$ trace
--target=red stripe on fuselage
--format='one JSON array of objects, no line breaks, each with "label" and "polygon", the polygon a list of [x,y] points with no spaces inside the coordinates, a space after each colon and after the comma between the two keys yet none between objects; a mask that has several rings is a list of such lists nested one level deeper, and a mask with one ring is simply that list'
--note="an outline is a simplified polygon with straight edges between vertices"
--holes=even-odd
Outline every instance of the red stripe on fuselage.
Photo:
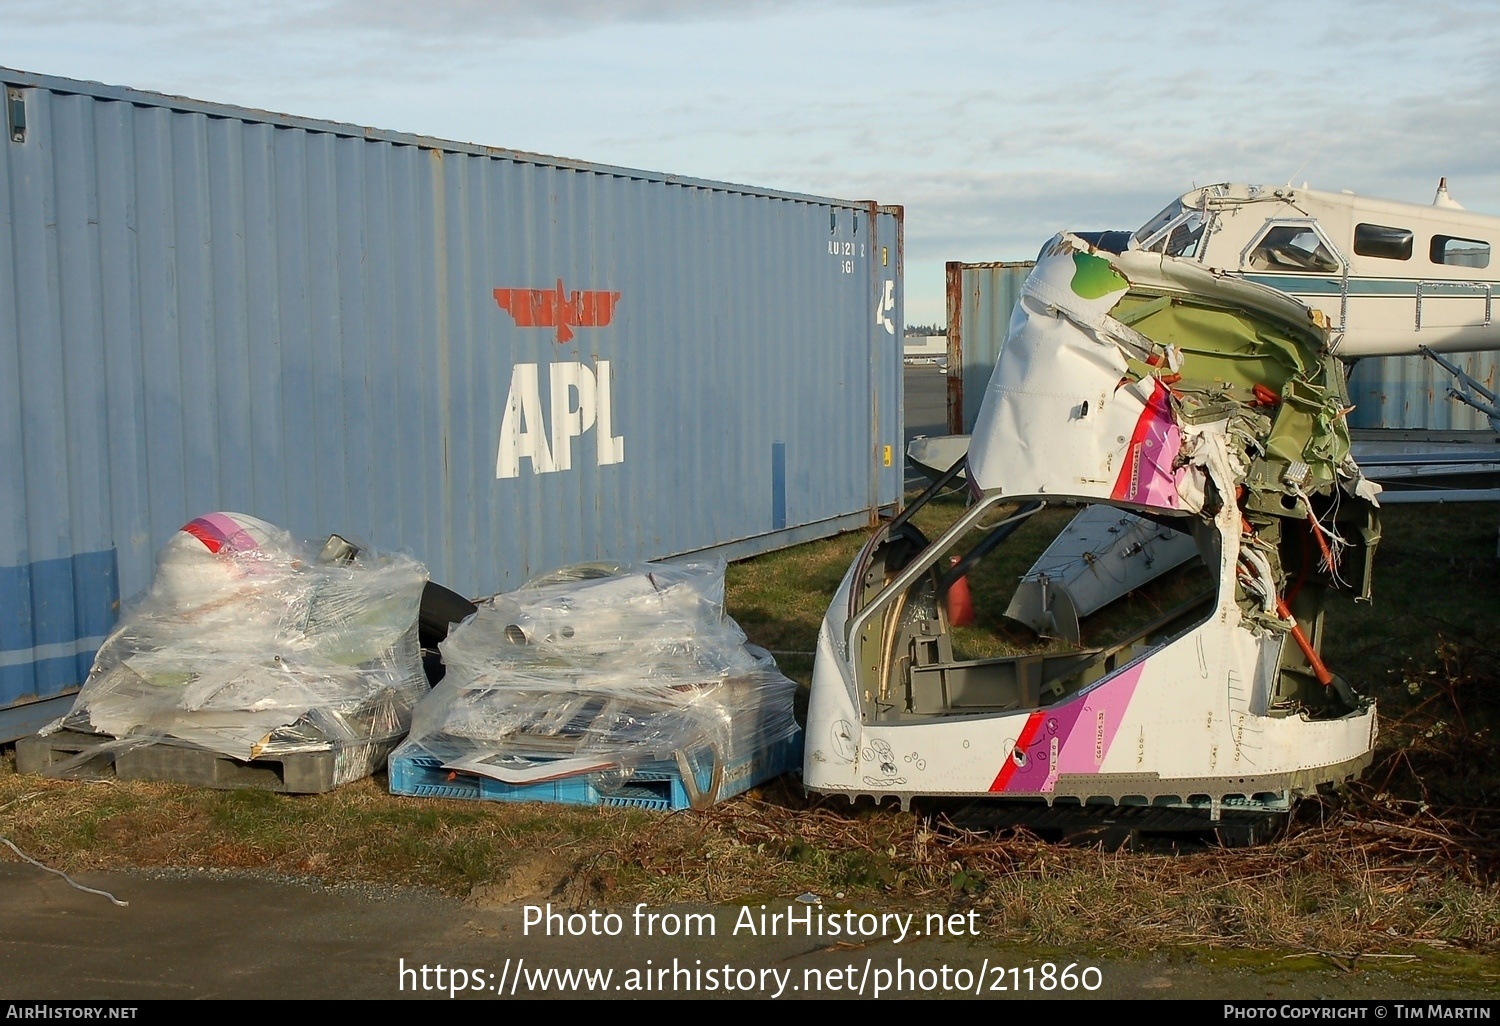
[{"label": "red stripe on fuselage", "polygon": [[1166,400],[1167,390],[1154,380],[1152,394],[1138,418],[1116,481],[1111,492],[1111,498],[1118,500],[1134,500],[1141,490],[1143,471],[1142,464],[1146,457],[1144,444],[1156,422],[1170,417],[1170,408]]},{"label": "red stripe on fuselage", "polygon": [[1013,756],[1015,750],[1025,751],[1034,740],[1041,729],[1044,716],[1043,711],[1037,710],[1030,715],[1012,751],[1005,753],[1004,762],[988,791],[993,792],[1003,791],[1018,767]]}]

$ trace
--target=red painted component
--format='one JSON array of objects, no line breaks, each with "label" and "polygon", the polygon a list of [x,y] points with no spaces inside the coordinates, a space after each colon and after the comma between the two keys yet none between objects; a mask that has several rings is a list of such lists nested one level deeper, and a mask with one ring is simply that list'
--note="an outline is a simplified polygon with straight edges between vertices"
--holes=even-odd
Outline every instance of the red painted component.
[{"label": "red painted component", "polygon": [[[947,591],[946,598],[948,618],[950,626],[971,626],[974,621],[974,611],[971,593],[966,575],[955,580]],[[950,566],[955,565],[959,562],[959,557],[953,556],[950,560]]]},{"label": "red painted component", "polygon": [[497,288],[492,291],[497,304],[511,315],[518,327],[555,327],[557,343],[566,343],[574,337],[573,327],[603,327],[609,324],[622,293],[606,291],[579,291],[565,292],[562,280],[558,279],[553,289]]},{"label": "red painted component", "polygon": [[1332,674],[1327,669],[1296,621],[1285,601],[1279,595],[1276,600],[1279,615],[1292,623],[1291,635],[1307,660],[1320,684],[1326,687],[1332,683]]},{"label": "red painted component", "polygon": [[201,518],[191,521],[180,529],[198,539],[210,552],[218,553],[223,546],[225,539],[211,524]]},{"label": "red painted component", "polygon": [[1144,477],[1141,472],[1141,463],[1145,456],[1144,448],[1148,439],[1161,425],[1171,423],[1172,419],[1167,389],[1159,386],[1159,381],[1153,387],[1151,396],[1136,423],[1119,472],[1111,493],[1111,498],[1128,500],[1135,499]]},{"label": "red painted component", "polygon": [[1003,763],[989,789],[991,793],[1003,791],[1018,768],[1014,753],[1018,751],[1024,755],[1042,728],[1044,714],[1044,710],[1038,710],[1030,714],[1013,749],[1005,754]]},{"label": "red painted component", "polygon": [[1252,387],[1252,393],[1258,405],[1275,406],[1281,403],[1281,396],[1263,384],[1257,383]]}]

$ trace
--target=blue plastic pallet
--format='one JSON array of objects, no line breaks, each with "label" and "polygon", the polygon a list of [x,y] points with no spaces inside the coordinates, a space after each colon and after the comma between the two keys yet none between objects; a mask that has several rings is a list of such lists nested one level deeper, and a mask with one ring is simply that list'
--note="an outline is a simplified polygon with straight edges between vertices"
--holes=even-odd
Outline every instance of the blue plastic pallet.
[{"label": "blue plastic pallet", "polygon": [[[388,768],[390,792],[397,795],[516,802],[534,801],[587,806],[615,806],[667,811],[691,808],[693,801],[676,762],[655,762],[640,767],[625,786],[607,793],[599,791],[586,775],[527,785],[511,785],[487,777],[451,772],[429,755],[398,751],[391,755]],[[717,800],[725,800],[792,769],[801,769],[804,736],[799,729],[795,735],[724,767]],[[712,788],[713,767],[705,752],[692,761],[694,783],[700,795]]]}]

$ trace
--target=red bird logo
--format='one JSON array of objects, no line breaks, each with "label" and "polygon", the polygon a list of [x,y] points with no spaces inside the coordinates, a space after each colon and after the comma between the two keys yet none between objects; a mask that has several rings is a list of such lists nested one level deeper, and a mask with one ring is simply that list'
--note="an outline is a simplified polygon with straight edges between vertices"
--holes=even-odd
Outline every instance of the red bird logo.
[{"label": "red bird logo", "polygon": [[497,288],[492,291],[497,304],[511,315],[518,327],[547,327],[556,329],[556,341],[560,344],[570,341],[574,336],[573,327],[603,327],[608,325],[622,294],[608,291],[565,291],[562,279],[558,279],[553,289]]}]

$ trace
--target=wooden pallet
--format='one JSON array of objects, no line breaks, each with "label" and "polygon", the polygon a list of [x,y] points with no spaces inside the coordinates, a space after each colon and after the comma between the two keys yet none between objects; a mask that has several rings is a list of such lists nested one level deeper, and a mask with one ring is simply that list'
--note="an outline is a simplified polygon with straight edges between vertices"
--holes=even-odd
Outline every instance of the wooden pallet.
[{"label": "wooden pallet", "polygon": [[346,782],[366,777],[384,768],[387,757],[400,738],[345,745],[325,751],[295,753],[244,761],[214,752],[162,742],[115,746],[115,739],[105,736],[64,730],[48,736],[35,735],[16,741],[17,772],[42,774],[55,765],[97,749],[96,753],[66,774],[69,778],[162,781],[219,789],[258,789],[289,793],[325,793]]}]

